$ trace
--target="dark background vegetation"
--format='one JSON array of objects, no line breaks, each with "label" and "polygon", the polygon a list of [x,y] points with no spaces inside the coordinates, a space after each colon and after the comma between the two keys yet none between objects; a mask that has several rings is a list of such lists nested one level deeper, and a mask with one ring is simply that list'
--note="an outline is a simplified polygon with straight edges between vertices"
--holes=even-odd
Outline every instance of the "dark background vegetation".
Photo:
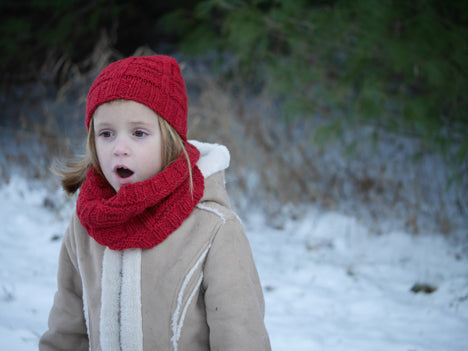
[{"label": "dark background vegetation", "polygon": [[[188,58],[209,57],[209,73],[234,96],[268,96],[279,117],[271,122],[300,125],[312,119],[316,121],[307,142],[321,147],[346,139],[346,152],[352,155],[358,152],[362,140],[358,133],[354,138],[345,138],[347,131],[370,127],[372,132],[365,135],[375,147],[389,133],[416,140],[418,144],[412,155],[415,162],[429,152],[440,155],[450,172],[446,186],[466,188],[468,164],[468,2],[428,0],[401,1],[381,0],[332,1],[272,0],[139,1],[96,0],[92,1],[1,0],[0,5],[0,82],[3,125],[12,125],[5,110],[15,114],[10,105],[24,96],[32,96],[17,87],[25,87],[33,92],[38,81],[44,89],[58,91],[79,75],[84,75],[96,68],[95,48],[104,37],[108,47],[115,52],[114,58],[131,55],[139,48],[145,47],[155,52],[174,53]],[[360,187],[370,187],[361,180]]]},{"label": "dark background vegetation", "polygon": [[[310,117],[312,111],[340,110],[319,132],[317,137],[338,134],[343,125],[340,121],[343,117],[355,123],[369,123],[420,138],[430,147],[442,153],[456,165],[466,160],[468,148],[468,3],[464,1],[441,1],[433,0],[401,1],[381,0],[338,1],[266,0],[225,1],[220,0],[159,2],[155,1],[128,2],[113,0],[89,1],[47,1],[3,0],[0,4],[0,70],[2,85],[13,82],[42,79],[41,68],[48,59],[63,63],[55,70],[66,70],[68,62],[77,63],[82,71],[90,68],[83,59],[90,54],[102,32],[107,32],[115,48],[125,56],[131,54],[141,45],[161,46],[165,44],[189,54],[197,54],[207,51],[232,54],[236,59],[236,65],[230,68],[227,77],[260,89],[267,89],[284,103],[286,117]],[[52,77],[59,85],[66,79],[66,73]]]}]

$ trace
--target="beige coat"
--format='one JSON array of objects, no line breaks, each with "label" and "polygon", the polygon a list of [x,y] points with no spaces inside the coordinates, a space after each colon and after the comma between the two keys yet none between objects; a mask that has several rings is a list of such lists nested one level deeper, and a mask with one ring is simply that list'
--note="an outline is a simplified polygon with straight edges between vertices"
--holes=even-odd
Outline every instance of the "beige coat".
[{"label": "beige coat", "polygon": [[163,243],[149,250],[131,249],[120,252],[111,250],[99,244],[86,233],[75,214],[63,240],[58,273],[58,288],[49,319],[49,329],[41,338],[39,347],[40,351],[53,350],[123,350],[127,351],[166,350],[194,351],[209,350],[270,350],[269,338],[264,325],[264,303],[262,290],[250,247],[238,217],[229,209],[228,198],[224,186],[223,172],[229,163],[229,154],[223,146],[193,142],[200,149],[202,156],[198,164],[205,177],[205,192],[203,198],[183,225],[168,237]]}]

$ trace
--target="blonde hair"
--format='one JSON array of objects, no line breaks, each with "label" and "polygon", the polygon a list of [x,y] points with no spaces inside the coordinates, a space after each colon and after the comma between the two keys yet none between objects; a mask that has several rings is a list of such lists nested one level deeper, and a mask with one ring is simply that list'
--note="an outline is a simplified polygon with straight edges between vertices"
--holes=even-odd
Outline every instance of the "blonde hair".
[{"label": "blonde hair", "polygon": [[[95,142],[94,123],[93,117],[91,118],[87,140],[85,154],[79,159],[74,158],[70,159],[65,163],[55,160],[51,170],[61,178],[61,184],[66,193],[70,195],[74,194],[81,186],[85,180],[87,172],[92,165],[102,176],[103,174],[98,159]],[[163,170],[173,162],[183,153],[186,159],[189,172],[190,188],[191,193],[193,190],[192,169],[190,159],[184,145],[184,141],[172,126],[163,118],[158,115],[158,120],[161,132],[162,156],[162,168]]]}]

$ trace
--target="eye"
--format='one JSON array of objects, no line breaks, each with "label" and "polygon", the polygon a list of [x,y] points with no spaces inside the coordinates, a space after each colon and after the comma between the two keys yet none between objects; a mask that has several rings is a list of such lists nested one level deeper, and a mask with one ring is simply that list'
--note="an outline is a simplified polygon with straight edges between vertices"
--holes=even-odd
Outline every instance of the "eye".
[{"label": "eye", "polygon": [[105,130],[103,132],[102,130],[99,134],[99,136],[101,136],[105,138],[109,138],[112,137],[113,133],[111,131]]},{"label": "eye", "polygon": [[145,131],[141,130],[136,130],[134,133],[135,136],[139,138],[144,137],[148,135]]}]

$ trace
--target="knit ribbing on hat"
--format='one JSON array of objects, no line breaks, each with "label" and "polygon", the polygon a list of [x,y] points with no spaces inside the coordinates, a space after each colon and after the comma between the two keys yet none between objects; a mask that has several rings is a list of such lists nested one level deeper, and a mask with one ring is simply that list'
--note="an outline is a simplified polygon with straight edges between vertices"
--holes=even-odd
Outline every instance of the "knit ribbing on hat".
[{"label": "knit ribbing on hat", "polygon": [[92,166],[89,170],[85,181],[81,187],[77,203],[77,215],[88,234],[100,244],[114,250],[122,250],[132,248],[148,249],[158,245],[177,229],[190,214],[203,195],[204,189],[204,178],[196,164],[200,154],[198,150],[189,143],[185,143],[192,167],[193,193],[190,188],[190,179],[186,160],[184,154],[154,177],[145,181],[122,186],[116,194],[113,189],[105,179]]},{"label": "knit ribbing on hat", "polygon": [[185,85],[178,62],[172,57],[160,55],[151,56],[131,57],[112,63],[103,70],[94,81],[88,93],[85,124],[88,131],[91,118],[96,109],[102,104],[111,101],[120,99],[131,100],[141,103],[147,106],[164,119],[176,130],[183,140],[186,140],[187,126],[187,98]]}]

